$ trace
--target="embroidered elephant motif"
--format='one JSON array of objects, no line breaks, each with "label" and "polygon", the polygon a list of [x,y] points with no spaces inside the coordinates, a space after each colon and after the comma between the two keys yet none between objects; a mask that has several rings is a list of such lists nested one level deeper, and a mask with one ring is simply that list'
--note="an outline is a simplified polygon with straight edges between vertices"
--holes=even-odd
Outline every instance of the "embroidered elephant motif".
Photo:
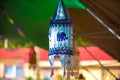
[{"label": "embroidered elephant motif", "polygon": [[68,38],[64,32],[58,32],[57,35],[57,41],[64,41],[64,40],[68,39]]}]

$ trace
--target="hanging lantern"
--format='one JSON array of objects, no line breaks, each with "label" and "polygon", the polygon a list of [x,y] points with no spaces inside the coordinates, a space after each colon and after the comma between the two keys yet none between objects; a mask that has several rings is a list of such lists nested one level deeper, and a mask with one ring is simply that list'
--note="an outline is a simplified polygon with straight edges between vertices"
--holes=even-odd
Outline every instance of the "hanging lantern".
[{"label": "hanging lantern", "polygon": [[29,68],[31,68],[35,69],[36,67],[36,53],[34,49],[34,45],[32,48],[31,46],[31,50],[29,54],[29,64],[30,64]]},{"label": "hanging lantern", "polygon": [[72,47],[73,56],[69,61],[66,67],[67,71],[67,79],[70,80],[70,76],[74,76],[75,80],[77,80],[79,73],[79,65],[80,61],[79,54],[80,53],[78,49],[77,42],[74,37],[73,42],[73,49]]},{"label": "hanging lantern", "polygon": [[51,66],[51,77],[54,73],[54,58],[59,58],[60,61],[64,71],[63,74],[64,77],[66,73],[65,70],[65,68],[69,60],[72,56],[73,55],[72,50],[72,33],[73,35],[72,28],[72,20],[71,20],[67,11],[64,5],[62,0],[59,0],[58,5],[56,9],[55,13],[52,18],[50,22],[50,26],[48,35],[49,37],[49,51],[48,56],[49,54],[49,59]]}]

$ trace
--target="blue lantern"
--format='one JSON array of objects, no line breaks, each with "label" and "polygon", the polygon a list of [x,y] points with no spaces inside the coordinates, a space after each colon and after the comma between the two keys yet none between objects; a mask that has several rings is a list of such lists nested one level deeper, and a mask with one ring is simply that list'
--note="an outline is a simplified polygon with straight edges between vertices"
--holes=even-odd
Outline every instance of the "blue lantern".
[{"label": "blue lantern", "polygon": [[62,0],[59,0],[58,5],[54,14],[51,20],[50,21],[50,26],[48,34],[49,40],[49,51],[48,56],[49,54],[49,59],[51,66],[51,77],[54,73],[54,58],[59,58],[60,61],[64,71],[63,74],[64,77],[66,73],[65,70],[65,68],[69,60],[72,56],[73,55],[72,50],[72,37],[73,39],[72,34],[73,34],[72,27],[72,21],[67,11],[67,10],[64,5]]}]

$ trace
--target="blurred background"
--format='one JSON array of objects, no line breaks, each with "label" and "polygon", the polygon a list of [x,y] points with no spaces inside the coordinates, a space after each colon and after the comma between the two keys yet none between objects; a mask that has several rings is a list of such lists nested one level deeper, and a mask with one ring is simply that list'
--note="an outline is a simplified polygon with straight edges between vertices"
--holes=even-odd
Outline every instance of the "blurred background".
[{"label": "blurred background", "polygon": [[[74,36],[73,51],[74,55],[73,56],[73,60],[72,58],[66,67],[67,76],[63,77],[63,71],[60,64],[59,59],[55,59],[55,73],[53,77],[50,77],[51,70],[50,69],[50,64],[48,58],[48,36],[49,22],[55,10],[57,4],[59,0],[43,0],[45,1],[37,0],[0,0],[0,80],[119,80],[120,78],[120,38],[120,8],[120,0],[107,0],[103,1],[99,0],[63,0],[71,17],[72,21],[73,31]],[[106,28],[97,20],[88,12],[88,8],[90,10],[108,26],[108,28]],[[81,7],[81,5],[83,6],[85,7]]]}]

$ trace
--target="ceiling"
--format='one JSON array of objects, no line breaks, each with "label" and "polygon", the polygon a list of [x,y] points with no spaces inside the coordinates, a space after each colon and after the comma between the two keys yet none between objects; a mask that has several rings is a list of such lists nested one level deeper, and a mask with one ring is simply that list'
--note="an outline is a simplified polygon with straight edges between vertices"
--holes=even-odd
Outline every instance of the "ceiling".
[{"label": "ceiling", "polygon": [[[54,12],[57,4],[58,0],[34,0],[0,0],[1,2],[4,6],[4,10],[3,11],[1,7],[0,14],[0,34],[10,39],[12,39],[25,42],[26,41],[31,41],[36,45],[43,48],[48,49],[48,35],[49,23],[50,19]],[[112,56],[119,61],[120,61],[120,40],[118,39],[113,35],[102,25],[95,19],[85,10],[82,10],[78,8],[68,7],[67,7],[69,12],[72,19],[73,24],[73,28],[74,34],[78,37],[82,37],[87,40],[94,44],[94,45],[98,46],[110,55]],[[105,23],[113,30],[119,35],[120,35],[120,4],[120,0],[82,0],[80,1],[84,4],[93,12]],[[19,27],[25,36],[26,37],[21,37],[10,22],[10,21],[6,15],[6,14],[9,15],[9,19],[11,19],[13,20],[15,25],[19,26]],[[77,0],[69,0],[69,1],[79,1]],[[65,1],[64,2],[68,1],[68,0],[63,0]],[[68,5],[66,4],[65,4],[66,6]]]},{"label": "ceiling", "polygon": [[[74,33],[78,34],[78,36],[80,36],[93,43],[98,46],[105,51],[110,55],[112,56],[119,61],[120,61],[120,40],[118,39],[113,35],[102,25],[95,19],[86,11],[77,9],[69,9],[70,14],[72,18],[74,27]],[[119,10],[120,4],[119,6],[120,2],[119,0],[103,0],[105,1],[99,0],[81,0],[82,2],[88,6],[88,8],[89,8],[103,21],[113,30],[119,35],[120,35],[120,8]]]}]

